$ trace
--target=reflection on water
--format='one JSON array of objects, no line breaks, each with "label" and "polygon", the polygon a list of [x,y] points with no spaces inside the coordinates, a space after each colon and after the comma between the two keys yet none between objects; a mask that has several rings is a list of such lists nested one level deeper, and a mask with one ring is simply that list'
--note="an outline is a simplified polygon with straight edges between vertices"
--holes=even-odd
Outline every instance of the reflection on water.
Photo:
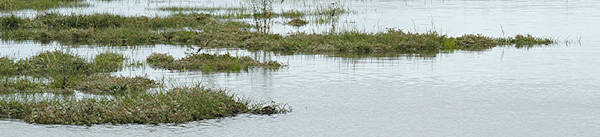
[{"label": "reflection on water", "polygon": [[[577,0],[550,0],[544,1],[522,0],[498,0],[476,1],[452,0],[417,1],[403,0],[343,1],[357,13],[340,18],[340,22],[352,20],[351,26],[364,31],[377,32],[389,27],[398,27],[419,32],[434,28],[450,35],[476,32],[497,36],[524,33],[568,39],[581,37],[581,45],[544,47],[525,49],[498,47],[488,51],[474,52],[459,51],[449,54],[438,54],[432,58],[402,57],[374,58],[349,58],[320,55],[282,55],[267,53],[253,53],[240,50],[211,50],[205,52],[229,52],[233,55],[248,55],[260,59],[271,59],[290,64],[287,68],[274,71],[256,69],[246,73],[219,73],[205,74],[193,72],[175,72],[144,67],[124,70],[112,75],[144,75],[151,78],[184,85],[198,83],[211,87],[228,89],[238,95],[261,101],[273,100],[290,104],[294,109],[293,113],[270,116],[242,115],[229,118],[193,122],[174,126],[170,125],[98,125],[90,127],[28,124],[12,120],[0,120],[0,131],[7,136],[113,136],[117,135],[138,136],[391,136],[596,136],[600,127],[600,92],[600,65],[598,31],[600,20],[600,2]],[[32,56],[43,50],[66,50],[88,58],[106,51],[120,52],[135,60],[143,60],[153,52],[167,53],[182,58],[187,49],[181,47],[164,45],[133,47],[90,47],[66,48],[55,44],[43,45],[27,42],[21,43],[5,42],[0,45],[0,55],[16,58]],[[105,12],[132,15],[159,15],[163,12],[146,9],[166,5],[185,5],[197,2],[185,0],[177,1],[133,0],[131,1],[95,2],[95,7],[84,8],[84,12]],[[205,1],[204,5],[237,6],[235,1]],[[286,31],[290,29],[273,27],[272,31]],[[68,13],[74,9],[58,9]],[[308,30],[320,28],[302,27]]]}]

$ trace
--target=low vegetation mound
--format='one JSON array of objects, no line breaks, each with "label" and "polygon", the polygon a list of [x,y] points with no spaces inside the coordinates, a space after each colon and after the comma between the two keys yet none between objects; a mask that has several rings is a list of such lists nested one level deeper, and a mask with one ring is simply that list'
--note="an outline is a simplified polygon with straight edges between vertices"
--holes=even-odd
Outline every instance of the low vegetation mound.
[{"label": "low vegetation mound", "polygon": [[205,72],[220,71],[235,71],[235,72],[243,70],[247,71],[249,69],[253,67],[261,67],[271,69],[279,69],[282,65],[275,61],[270,61],[262,63],[249,57],[234,57],[228,54],[223,55],[203,54],[191,54],[183,58],[175,60],[172,56],[165,54],[154,53],[148,57],[146,61],[153,67],[161,68],[171,70],[189,71],[193,71],[197,70]]},{"label": "low vegetation mound", "polygon": [[[83,15],[67,15],[49,14],[41,15],[31,19],[12,16],[0,17],[0,38],[7,40],[33,40],[41,42],[48,42],[57,41],[64,44],[73,45],[79,45],[96,44],[114,46],[150,45],[157,44],[196,45],[208,48],[240,48],[255,51],[272,51],[286,53],[326,53],[381,54],[394,53],[407,54],[438,53],[442,51],[465,50],[484,50],[499,46],[531,47],[537,45],[543,45],[554,44],[553,40],[546,38],[540,38],[529,35],[517,35],[513,37],[502,37],[496,38],[483,35],[468,34],[456,37],[447,36],[435,32],[413,33],[395,29],[377,33],[368,33],[351,31],[321,34],[313,33],[295,33],[284,36],[277,34],[262,33],[256,31],[257,27],[246,23],[228,20],[219,22],[219,16],[192,13],[188,14],[179,13],[165,17],[124,17],[116,15],[103,14]],[[307,23],[298,19],[289,23],[299,25]]]},{"label": "low vegetation mound", "polygon": [[59,51],[47,51],[26,59],[22,59],[16,62],[5,57],[0,58],[0,78],[3,78],[0,82],[0,93],[73,93],[73,90],[80,90],[84,92],[99,94],[116,94],[134,90],[134,91],[145,90],[159,85],[152,80],[140,77],[133,78],[115,77],[103,73],[115,72],[119,70],[123,67],[123,62],[125,59],[123,55],[109,52],[100,54],[94,57],[94,62],[89,62],[78,56]]},{"label": "low vegetation mound", "polygon": [[21,99],[9,98],[11,99],[0,98],[0,117],[5,118],[22,119],[29,123],[48,124],[81,125],[104,124],[147,124],[170,123],[179,123],[232,116],[243,113],[266,114],[270,114],[287,113],[289,109],[276,105],[269,105],[263,107],[259,105],[251,105],[246,101],[240,100],[229,94],[221,90],[215,90],[198,87],[191,87],[187,88],[176,88],[166,92],[155,93],[151,94],[132,94],[117,96],[111,99],[77,99],[71,98],[61,99],[57,98],[53,99],[37,99],[33,98]]}]

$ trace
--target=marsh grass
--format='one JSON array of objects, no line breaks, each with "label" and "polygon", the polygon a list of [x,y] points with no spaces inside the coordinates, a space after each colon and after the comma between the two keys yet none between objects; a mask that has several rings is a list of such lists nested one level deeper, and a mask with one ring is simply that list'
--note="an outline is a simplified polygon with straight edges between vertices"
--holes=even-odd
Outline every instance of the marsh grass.
[{"label": "marsh grass", "polygon": [[0,78],[0,94],[24,93],[44,93],[65,94],[72,94],[73,90],[54,88],[47,84],[42,82],[30,80],[31,79],[21,79],[5,77],[1,77],[3,78]]},{"label": "marsh grass", "polygon": [[[210,15],[206,14],[177,14],[163,18],[133,17],[123,17],[116,15],[103,14],[66,16],[54,14],[46,14],[32,19],[9,17],[0,17],[0,23],[7,23],[0,26],[3,30],[0,37],[7,40],[35,40],[44,43],[55,41],[71,45],[94,44],[99,44],[116,46],[135,45],[170,44],[185,45],[200,45],[204,43],[211,37],[229,37],[228,34],[247,33],[243,29],[248,29],[251,25],[235,22],[220,23]],[[178,31],[163,31],[165,30],[180,30]]]},{"label": "marsh grass", "polygon": [[98,72],[114,72],[119,70],[124,67],[123,62],[125,59],[125,57],[121,54],[114,53],[110,52],[105,52],[107,53],[102,53],[98,55],[94,58],[94,64],[93,64],[96,68]]},{"label": "marsh grass", "polygon": [[22,10],[23,9],[43,10],[60,7],[72,7],[83,6],[87,6],[87,4],[81,3],[85,0],[0,0],[0,11]]},{"label": "marsh grass", "polygon": [[94,75],[86,77],[80,82],[78,82],[74,89],[87,93],[96,94],[126,94],[130,92],[146,92],[148,89],[157,87],[159,85],[156,81],[143,77],[138,76],[136,77],[117,77],[111,76],[107,74],[94,74]]},{"label": "marsh grass", "polygon": [[6,57],[0,57],[0,76],[6,76],[15,75],[18,68],[14,63],[15,61]]},{"label": "marsh grass", "polygon": [[[554,43],[552,39],[534,37],[530,35],[517,35],[513,37],[505,37],[495,38],[482,35],[470,34],[456,37],[452,37],[435,32],[413,33],[395,29],[377,33],[368,33],[352,31],[325,33],[327,34],[303,33],[295,33],[285,36],[267,33],[268,28],[256,29],[250,29],[253,25],[241,22],[229,21],[220,22],[214,16],[206,14],[176,14],[171,16],[154,18],[142,17],[123,17],[115,15],[98,14],[92,15],[74,15],[70,16],[49,14],[30,19],[10,16],[6,17],[0,17],[1,28],[0,37],[4,40],[34,40],[42,42],[48,42],[57,41],[64,44],[77,45],[97,44],[115,46],[149,45],[158,44],[193,45],[209,48],[239,48],[254,51],[271,51],[285,53],[348,53],[381,55],[387,53],[414,54],[451,51],[456,50],[484,50],[498,46],[531,47],[537,45],[546,45]],[[253,27],[260,28],[264,22],[260,21]],[[256,13],[263,14],[260,10]]]},{"label": "marsh grass", "polygon": [[[156,92],[148,92],[148,89],[160,86],[156,82],[144,77],[120,77],[110,76],[107,72],[117,71],[122,65],[124,57],[119,54],[107,52],[98,55],[90,62],[78,56],[59,51],[48,51],[29,58],[15,61],[5,57],[0,58],[2,76],[0,80],[0,94],[14,94],[18,96],[6,96],[0,97],[0,118],[21,119],[29,123],[48,124],[81,125],[104,124],[143,124],[178,123],[233,116],[243,113],[249,113],[265,115],[284,113],[291,111],[286,105],[274,104],[263,105],[259,104],[252,104],[222,90],[209,89],[198,86],[177,88],[166,90],[161,88]],[[79,98],[70,95],[45,97],[32,95],[28,93],[39,93],[72,94],[75,90],[87,93],[112,95],[108,98]],[[237,58],[229,56],[197,55],[202,57],[209,56],[204,61],[211,61],[215,58],[224,59],[228,61],[249,61],[244,58]],[[154,62],[169,61],[169,57]],[[197,63],[193,57],[188,61]],[[211,65],[219,66],[219,62]],[[201,63],[212,64],[209,62],[199,62]]]},{"label": "marsh grass", "polygon": [[[42,92],[57,93],[73,93],[73,90],[80,90],[86,92],[97,94],[117,94],[133,90],[149,89],[158,85],[157,83],[146,78],[136,77],[137,78],[114,77],[103,73],[116,72],[122,68],[124,59],[123,55],[109,52],[99,54],[90,62],[78,56],[59,51],[47,51],[26,59],[22,59],[16,62],[5,57],[0,58],[0,73],[4,79],[0,88],[0,93],[38,93]],[[27,76],[35,78],[48,79],[48,83],[40,83],[22,79],[9,79],[9,77]]]},{"label": "marsh grass", "polygon": [[200,87],[186,87],[182,88],[176,88],[166,92],[152,93],[119,95],[109,99],[97,99],[93,98],[81,99],[67,98],[41,99],[37,99],[33,97],[27,98],[0,98],[0,117],[4,118],[21,119],[29,123],[48,124],[79,125],[106,124],[147,124],[170,123],[178,123],[233,116],[243,113],[266,114],[275,114],[288,112],[289,110],[281,105],[273,104],[265,106],[249,104],[249,101],[238,99],[233,95],[229,94],[222,90],[217,90]]},{"label": "marsh grass", "polygon": [[293,19],[286,23],[286,24],[296,27],[300,27],[305,25],[309,23],[308,22],[304,20],[297,18],[295,18]]},{"label": "marsh grass", "polygon": [[191,54],[183,58],[175,60],[172,56],[165,54],[154,53],[147,58],[147,62],[153,67],[161,68],[170,70],[189,71],[216,72],[227,72],[229,71],[238,72],[243,70],[246,71],[251,68],[256,67],[261,67],[269,69],[277,69],[283,66],[275,61],[270,61],[262,63],[249,57],[234,57],[228,54],[221,55],[205,54]]},{"label": "marsh grass", "polygon": [[163,11],[179,12],[188,11],[203,11],[208,12],[223,11],[242,12],[246,11],[249,9],[242,7],[161,7],[156,9]]}]

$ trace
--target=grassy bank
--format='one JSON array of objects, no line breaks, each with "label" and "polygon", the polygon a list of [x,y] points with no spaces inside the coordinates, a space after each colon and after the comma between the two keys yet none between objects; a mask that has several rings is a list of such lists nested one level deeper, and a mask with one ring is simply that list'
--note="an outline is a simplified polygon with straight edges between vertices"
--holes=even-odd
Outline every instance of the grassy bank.
[{"label": "grassy bank", "polygon": [[43,10],[60,7],[86,6],[82,2],[85,0],[0,0],[0,11],[22,10],[23,9]]},{"label": "grassy bank", "polygon": [[198,87],[191,87],[187,88],[178,88],[165,92],[149,94],[131,94],[114,96],[112,99],[83,99],[79,100],[72,98],[60,99],[56,98],[50,99],[38,99],[34,97],[8,98],[0,98],[0,118],[22,119],[29,123],[48,124],[83,125],[102,124],[147,124],[170,123],[178,123],[233,116],[237,114],[245,113],[262,114],[271,114],[284,113],[290,110],[277,105],[271,105],[263,107],[259,105],[252,105],[247,101],[241,100],[221,90],[215,90]]},{"label": "grassy bank", "polygon": [[390,30],[385,32],[373,33],[354,32],[352,31],[337,33],[316,34],[312,33],[297,33],[284,36],[277,34],[271,34],[255,32],[250,24],[231,21],[222,22],[212,15],[204,14],[177,14],[167,17],[158,18],[138,17],[125,17],[104,14],[67,16],[52,14],[47,14],[30,19],[11,16],[7,17],[0,17],[1,31],[0,38],[7,40],[33,40],[41,42],[57,41],[61,43],[71,45],[94,44],[114,46],[123,46],[163,44],[188,45],[196,45],[204,47],[225,48],[235,48],[292,53],[345,53],[368,54],[399,53],[427,53],[457,50],[483,50],[504,45],[521,47],[539,45],[546,45],[554,43],[552,39],[534,37],[530,35],[517,35],[513,37],[503,37],[497,38],[480,35],[467,34],[462,36],[452,37],[433,32],[423,33],[413,33],[400,30]]},{"label": "grassy bank", "polygon": [[[156,87],[157,83],[146,78],[135,78],[115,77],[106,75],[106,73],[119,71],[123,66],[123,62],[125,59],[122,55],[108,52],[99,54],[90,62],[78,56],[59,51],[43,52],[35,56],[25,59],[21,59],[17,61],[4,57],[0,57],[0,78],[3,78],[0,82],[0,93],[42,93],[46,92],[51,93],[73,93],[73,90],[77,90],[90,93],[103,94],[117,94],[125,92],[134,91]],[[25,76],[29,79],[25,79],[19,78]]]},{"label": "grassy bank", "polygon": [[262,63],[249,57],[234,57],[228,54],[223,55],[201,54],[192,54],[180,59],[174,60],[174,58],[167,54],[162,54],[154,53],[145,60],[153,67],[161,68],[171,70],[188,71],[186,70],[192,71],[197,70],[205,72],[220,71],[231,71],[238,72],[243,70],[246,71],[251,68],[256,67],[261,67],[271,69],[277,69],[282,66],[279,62],[271,61]]}]

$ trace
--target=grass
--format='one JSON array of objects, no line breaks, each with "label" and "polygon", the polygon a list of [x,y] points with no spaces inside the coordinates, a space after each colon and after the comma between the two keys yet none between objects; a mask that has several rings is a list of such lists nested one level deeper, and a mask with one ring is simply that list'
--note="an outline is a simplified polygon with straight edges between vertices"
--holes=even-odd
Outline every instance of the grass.
[{"label": "grass", "polygon": [[0,57],[0,76],[15,75],[17,70],[17,68],[14,63],[14,61],[6,57]]},{"label": "grass", "polygon": [[144,92],[151,88],[155,88],[159,85],[156,81],[143,77],[116,77],[105,74],[96,74],[91,76],[85,77],[82,82],[77,83],[77,85],[73,88],[86,93],[99,94],[125,94],[129,92]]},{"label": "grass", "polygon": [[96,66],[97,71],[102,72],[114,72],[119,70],[124,67],[123,62],[125,59],[125,57],[123,55],[115,53],[107,52],[106,53],[102,53],[98,55],[94,58],[94,66]]},{"label": "grass", "polygon": [[309,23],[308,22],[304,20],[297,18],[295,18],[293,19],[286,23],[286,24],[296,27],[300,27],[305,25]]},{"label": "grass", "polygon": [[264,50],[285,52],[324,53],[345,53],[368,54],[379,54],[392,52],[396,53],[411,54],[427,53],[444,51],[459,50],[483,50],[503,45],[515,45],[519,47],[524,46],[520,44],[535,45],[546,45],[551,44],[555,41],[543,38],[537,38],[530,35],[518,35],[514,37],[500,38],[494,38],[481,35],[477,35],[469,34],[457,37],[451,37],[434,32],[422,33],[412,33],[399,30],[390,30],[386,32],[374,33],[348,32],[321,34],[312,34],[300,33],[289,35],[285,37],[277,35],[267,35],[248,40],[244,48],[252,50]]},{"label": "grass", "polygon": [[[158,84],[151,80],[137,77],[133,78],[115,77],[107,75],[103,75],[103,73],[116,72],[122,68],[124,59],[123,55],[109,52],[100,54],[95,57],[92,63],[78,56],[59,51],[47,51],[26,59],[14,61],[5,57],[0,58],[0,72],[2,80],[0,88],[0,93],[6,94],[11,93],[41,93],[45,92],[54,93],[73,93],[73,90],[79,90],[90,93],[101,94],[117,94],[134,90],[148,89],[152,87],[156,87]],[[35,82],[25,79],[16,79],[12,77],[19,77],[26,76],[38,79],[47,79],[48,82],[44,83]]]},{"label": "grass", "polygon": [[8,11],[17,10],[28,9],[39,10],[43,10],[60,7],[67,7],[82,6],[86,6],[86,4],[81,3],[85,0],[0,0],[0,11]]},{"label": "grass", "polygon": [[63,98],[41,99],[33,97],[9,98],[0,98],[0,118],[21,119],[29,123],[48,124],[79,125],[106,124],[147,124],[170,123],[179,123],[233,116],[243,113],[266,114],[271,114],[284,113],[290,110],[277,105],[271,105],[263,107],[259,105],[253,105],[246,101],[238,99],[222,90],[216,90],[199,87],[187,87],[183,88],[177,88],[164,92],[157,93],[131,94],[115,96],[110,99],[99,99],[89,98],[85,99]]},{"label": "grass", "polygon": [[45,93],[66,94],[72,94],[73,90],[54,88],[49,85],[42,82],[35,81],[28,79],[18,79],[14,78],[2,77],[0,80],[0,94],[22,93]]},{"label": "grass", "polygon": [[[12,17],[0,17],[0,20],[2,33],[0,37],[7,40],[36,40],[44,43],[48,42],[55,41],[70,45],[93,44],[99,44],[115,46],[136,45],[170,44],[185,45],[199,45],[205,43],[211,36],[216,37],[229,37],[223,34],[234,34],[240,32],[244,29],[248,29],[250,26],[246,24],[234,22],[221,23],[214,19],[211,15],[205,14],[178,14],[164,18],[132,17],[123,17],[116,15],[101,14],[89,15],[80,15],[66,16],[54,14],[47,14],[30,19]],[[190,31],[183,30],[183,28],[188,28],[194,30],[202,30],[202,32]],[[164,31],[166,30],[180,30],[178,31]]]},{"label": "grass", "polygon": [[[240,99],[222,90],[207,89],[199,86],[176,88],[168,90],[161,89],[156,92],[150,92],[146,90],[159,86],[155,81],[142,77],[120,77],[110,76],[107,72],[117,71],[123,64],[124,57],[119,54],[107,52],[97,55],[92,61],[88,61],[78,56],[59,51],[43,52],[35,56],[17,61],[4,57],[0,57],[0,79],[0,94],[15,94],[19,96],[8,96],[0,97],[0,118],[21,119],[29,123],[46,124],[81,125],[106,124],[142,124],[179,123],[233,116],[243,113],[248,113],[266,115],[290,112],[286,106],[277,104],[264,105],[260,104],[250,104],[249,101]],[[209,62],[217,60],[233,63],[258,63],[256,62],[246,62],[248,58],[239,58],[226,55],[222,56],[198,54],[202,61],[195,60],[197,56],[192,56],[188,59],[177,60],[183,63],[202,64],[206,66],[214,65],[218,67],[224,67],[219,63]],[[27,93],[41,93],[72,94],[74,90],[94,94],[105,94],[112,95],[107,98],[80,98],[70,95],[50,97],[31,95]],[[171,56],[154,62],[174,60]],[[242,66],[248,64],[228,64],[234,66]]]},{"label": "grass", "polygon": [[238,11],[240,12],[248,10],[248,9],[241,7],[240,8],[234,7],[160,7],[162,8],[158,8],[158,10],[165,11],[177,12],[190,11],[204,11],[208,12],[221,11]]},{"label": "grass", "polygon": [[234,57],[228,54],[223,55],[201,54],[192,54],[185,57],[181,59],[174,60],[172,56],[165,54],[154,53],[148,57],[146,61],[153,67],[161,68],[170,70],[191,71],[197,70],[205,72],[224,71],[231,71],[238,72],[242,70],[248,71],[247,70],[253,67],[262,67],[270,69],[279,69],[282,65],[277,62],[273,61],[266,62],[262,63],[253,59],[249,57]]},{"label": "grass", "polygon": [[351,31],[336,33],[317,34],[313,33],[296,33],[285,36],[253,31],[250,24],[232,21],[218,21],[216,17],[206,14],[177,14],[163,18],[133,17],[123,17],[116,15],[99,14],[91,15],[75,15],[69,16],[65,15],[47,14],[31,19],[9,16],[0,18],[0,37],[5,40],[33,40],[43,42],[57,41],[63,44],[74,45],[83,45],[96,44],[114,46],[150,45],[159,44],[190,45],[199,45],[209,48],[241,48],[255,51],[259,50],[289,53],[341,53],[374,54],[394,53],[407,54],[430,53],[434,52],[458,50],[484,50],[498,46],[511,45],[518,47],[528,47],[536,45],[546,45],[554,43],[552,39],[534,37],[530,35],[517,35],[513,37],[503,37],[497,38],[480,35],[468,34],[456,37],[451,37],[434,32],[418,33],[405,32],[401,30],[392,30],[376,33],[367,33]]}]

